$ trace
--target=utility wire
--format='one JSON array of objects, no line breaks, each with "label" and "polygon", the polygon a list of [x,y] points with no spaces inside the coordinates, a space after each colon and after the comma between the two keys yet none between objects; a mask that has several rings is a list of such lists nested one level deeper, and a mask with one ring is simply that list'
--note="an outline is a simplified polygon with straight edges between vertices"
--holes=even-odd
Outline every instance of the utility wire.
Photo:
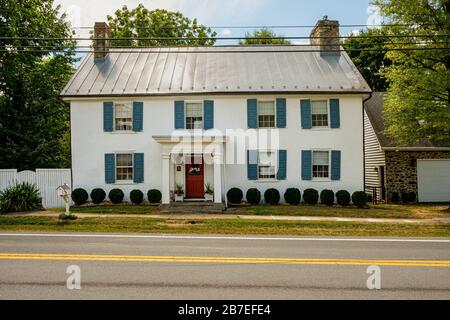
[{"label": "utility wire", "polygon": [[[293,29],[310,28],[314,28],[316,25],[267,25],[229,26],[224,25],[210,26],[198,25],[198,27],[203,27],[213,29],[278,29]],[[414,28],[416,25],[400,24],[380,24],[376,25],[362,24],[340,24],[339,27],[344,28],[353,28],[376,27],[407,27]],[[190,27],[180,27],[162,26],[158,27],[152,26],[139,26],[137,27],[133,27],[133,29],[142,30],[159,30],[163,29],[168,30],[190,30]],[[70,28],[74,30],[81,29],[85,29],[92,30],[95,28],[91,26],[75,26]],[[14,27],[14,29],[26,29],[31,27],[17,26],[19,27]],[[13,27],[4,26],[0,26],[1,29],[7,29]],[[114,29],[120,29],[119,27]]]},{"label": "utility wire", "polygon": [[346,39],[350,38],[355,39],[390,38],[412,38],[410,37],[419,38],[450,37],[450,34],[412,34],[410,35],[372,35],[360,36],[356,35],[342,36],[316,36],[312,37],[306,36],[296,36],[288,37],[290,36],[268,37],[250,37],[252,38],[244,37],[200,37],[196,38],[182,37],[128,37],[106,38],[93,38],[88,37],[68,38],[28,37],[0,37],[0,40],[26,40],[49,41],[58,41],[71,40],[73,41],[90,40],[126,41],[153,41],[173,40],[182,41],[215,40],[244,40],[248,39],[255,40],[282,40],[280,39],[289,40],[312,39]]},{"label": "utility wire", "polygon": [[[376,52],[387,51],[435,51],[450,50],[450,47],[432,48],[416,48],[394,48],[372,49],[350,49],[346,50],[342,49],[336,50],[331,49],[329,50],[278,50],[271,50],[200,50],[196,51],[182,50],[154,50],[150,51],[134,50],[128,50],[110,51],[110,53],[156,53],[179,54],[183,53],[190,54],[195,53],[197,54],[208,53],[224,54],[229,53],[233,54],[240,53],[248,54],[257,53],[295,53],[318,52],[326,52],[333,53],[337,52],[370,51]],[[36,53],[49,51],[49,53],[61,52],[86,53],[105,52],[100,50],[73,50],[69,49],[63,50],[60,49],[56,50],[17,50],[13,49],[9,50],[1,49],[0,52],[5,52],[13,54],[16,53]],[[135,48],[139,50],[139,47]]]}]

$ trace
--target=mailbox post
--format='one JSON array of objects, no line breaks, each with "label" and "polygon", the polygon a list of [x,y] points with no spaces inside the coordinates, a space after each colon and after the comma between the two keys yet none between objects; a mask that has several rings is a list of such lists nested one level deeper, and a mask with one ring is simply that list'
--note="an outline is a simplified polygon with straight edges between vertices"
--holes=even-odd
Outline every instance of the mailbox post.
[{"label": "mailbox post", "polygon": [[56,190],[58,195],[62,197],[65,203],[66,208],[65,213],[65,215],[69,216],[70,214],[69,208],[70,198],[70,188],[65,182],[63,185],[59,186]]}]

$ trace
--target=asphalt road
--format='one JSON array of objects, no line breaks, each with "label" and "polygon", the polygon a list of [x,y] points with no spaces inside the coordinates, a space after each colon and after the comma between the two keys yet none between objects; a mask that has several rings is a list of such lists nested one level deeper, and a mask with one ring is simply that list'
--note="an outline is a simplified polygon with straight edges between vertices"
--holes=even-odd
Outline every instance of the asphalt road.
[{"label": "asphalt road", "polygon": [[[328,238],[317,238],[234,236],[185,236],[82,234],[11,234],[0,233],[0,299],[450,299],[450,239]],[[72,265],[80,266],[81,275],[81,289],[69,290],[66,285],[67,278],[66,269]],[[370,265],[380,266],[381,275],[381,290],[368,290],[366,283],[369,275],[366,271]]]}]

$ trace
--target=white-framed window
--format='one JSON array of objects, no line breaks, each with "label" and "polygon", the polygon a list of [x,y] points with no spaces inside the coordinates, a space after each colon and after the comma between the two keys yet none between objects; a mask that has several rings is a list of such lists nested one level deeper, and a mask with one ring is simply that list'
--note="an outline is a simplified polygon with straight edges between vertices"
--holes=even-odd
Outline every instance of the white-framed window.
[{"label": "white-framed window", "polygon": [[114,103],[115,130],[118,131],[131,131],[132,129],[132,119],[133,113],[132,104],[130,103]]},{"label": "white-framed window", "polygon": [[185,115],[186,125],[186,129],[203,129],[203,108],[202,103],[186,103],[185,109],[186,117]]},{"label": "white-framed window", "polygon": [[131,153],[117,153],[116,156],[116,180],[119,181],[132,181],[133,179],[133,154]]},{"label": "white-framed window", "polygon": [[328,100],[314,100],[310,103],[312,103],[311,111],[312,117],[312,127],[328,127],[329,125],[329,115]]},{"label": "white-framed window", "polygon": [[274,128],[275,126],[275,105],[274,101],[258,101],[258,127],[261,128]]},{"label": "white-framed window", "polygon": [[330,176],[330,155],[329,151],[313,151],[313,155],[312,168],[313,178],[329,178]]},{"label": "white-framed window", "polygon": [[275,179],[276,175],[276,153],[272,151],[262,151],[258,153],[258,178],[261,179]]}]

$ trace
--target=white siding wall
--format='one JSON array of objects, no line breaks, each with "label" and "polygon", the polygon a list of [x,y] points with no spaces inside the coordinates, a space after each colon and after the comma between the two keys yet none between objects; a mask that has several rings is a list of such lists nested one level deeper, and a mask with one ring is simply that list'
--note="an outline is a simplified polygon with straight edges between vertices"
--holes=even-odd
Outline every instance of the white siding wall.
[{"label": "white siding wall", "polygon": [[[225,133],[226,129],[247,129],[247,98],[273,99],[277,96],[259,96],[216,96],[161,98],[108,99],[108,101],[144,101],[144,130],[140,133],[109,133],[103,131],[103,100],[81,100],[71,101],[72,163],[74,187],[82,187],[89,191],[96,187],[101,187],[107,191],[116,187],[122,188],[127,196],[132,189],[141,189],[144,193],[151,188],[161,189],[161,172],[162,168],[161,147],[151,136],[156,135],[170,135],[174,127],[174,100],[214,100],[214,127]],[[319,190],[326,188],[335,190],[346,189],[351,192],[363,189],[363,138],[362,95],[328,96],[280,96],[287,99],[287,128],[280,130],[280,148],[287,150],[287,180],[272,182],[247,181],[247,165],[226,165],[226,185],[224,193],[232,186],[241,187],[244,192],[251,187],[255,187],[264,192],[267,188],[276,187],[282,194],[287,187],[297,187],[303,190],[307,188],[315,188]],[[109,185],[105,184],[104,169],[104,153],[125,151],[141,152],[145,154],[145,175],[143,184],[121,184]],[[341,167],[341,181],[301,181],[301,149],[308,149],[321,148],[342,151]],[[340,129],[318,129],[302,130],[300,120],[300,98],[340,98]],[[212,168],[206,167],[205,181],[212,181]],[[177,173],[177,180],[183,177],[184,173]],[[176,173],[171,166],[171,178]]]},{"label": "white siding wall", "polygon": [[385,155],[383,150],[382,150],[374,130],[371,124],[366,112],[364,112],[364,121],[365,135],[364,139],[365,143],[365,180],[366,188],[369,192],[370,187],[376,187],[381,186],[381,183],[379,173],[376,168],[385,165]]}]

